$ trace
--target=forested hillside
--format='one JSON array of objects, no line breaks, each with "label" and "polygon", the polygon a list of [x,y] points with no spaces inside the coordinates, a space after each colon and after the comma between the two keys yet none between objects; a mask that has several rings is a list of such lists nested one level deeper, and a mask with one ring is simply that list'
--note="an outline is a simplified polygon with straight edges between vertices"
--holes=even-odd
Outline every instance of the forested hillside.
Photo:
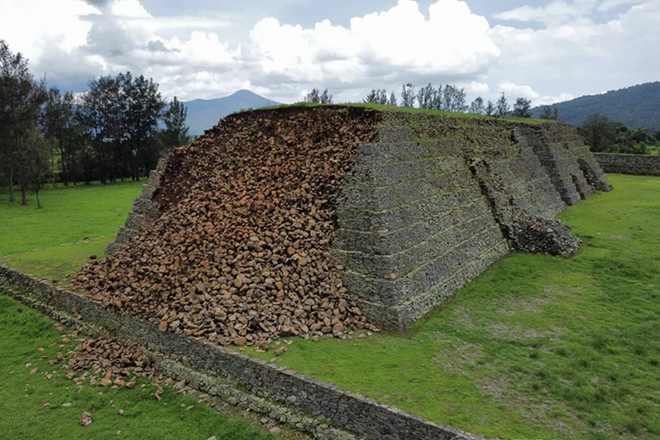
[{"label": "forested hillside", "polygon": [[[585,96],[551,106],[558,109],[560,119],[576,126],[581,125],[589,115],[596,113],[607,116],[611,119],[622,123],[629,128],[644,128],[650,131],[660,131],[660,82],[654,82],[634,86],[597,95]],[[539,117],[542,108],[536,108],[532,110],[533,117]]]}]

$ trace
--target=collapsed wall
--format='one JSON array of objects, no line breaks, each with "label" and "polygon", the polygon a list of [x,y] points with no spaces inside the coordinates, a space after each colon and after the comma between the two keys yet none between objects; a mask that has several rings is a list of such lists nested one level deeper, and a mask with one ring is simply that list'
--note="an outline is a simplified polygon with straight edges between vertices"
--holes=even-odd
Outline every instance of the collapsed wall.
[{"label": "collapsed wall", "polygon": [[552,219],[569,205],[609,186],[592,155],[569,126],[557,123],[534,124],[486,118],[459,117],[423,112],[380,112],[357,107],[328,106],[313,108],[298,107],[245,113],[228,117],[191,146],[173,152],[164,163],[151,199],[159,214],[142,217],[143,224],[108,260],[87,265],[76,278],[76,287],[92,291],[93,298],[160,325],[162,329],[188,333],[222,343],[267,345],[271,339],[280,335],[341,334],[348,329],[368,327],[372,323],[398,330],[417,320],[512,249],[569,256],[577,252],[578,242],[568,227]]}]

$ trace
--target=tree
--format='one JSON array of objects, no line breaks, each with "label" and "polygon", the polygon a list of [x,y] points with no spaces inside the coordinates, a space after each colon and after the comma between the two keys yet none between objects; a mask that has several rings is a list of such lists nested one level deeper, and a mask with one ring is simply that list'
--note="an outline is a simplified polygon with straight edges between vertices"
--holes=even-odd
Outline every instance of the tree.
[{"label": "tree", "polygon": [[606,151],[614,144],[616,137],[616,123],[611,120],[606,116],[598,113],[595,113],[588,116],[581,126],[579,128],[579,132],[585,139],[585,141],[592,151],[597,152]]},{"label": "tree", "polygon": [[541,108],[541,112],[540,119],[553,120],[558,120],[559,118],[558,107],[556,106],[543,105]]},{"label": "tree", "polygon": [[122,177],[127,174],[126,164],[130,161],[128,153],[125,148],[125,134],[123,124],[125,120],[127,102],[122,83],[128,80],[124,77],[102,76],[89,82],[89,89],[82,97],[78,113],[80,123],[84,125],[94,153],[94,161],[97,168],[101,182],[105,184],[109,179],[114,181],[118,177]]},{"label": "tree", "polygon": [[333,95],[329,94],[327,87],[321,95],[320,100],[321,105],[322,104],[331,104],[334,102],[333,99]]},{"label": "tree", "polygon": [[416,98],[415,93],[415,86],[410,83],[403,85],[401,93],[401,101],[402,106],[410,108],[414,107]]},{"label": "tree", "polygon": [[333,96],[329,94],[327,87],[321,94],[317,88],[313,88],[311,92],[306,95],[303,101],[307,103],[326,104],[333,104]]},{"label": "tree", "polygon": [[430,82],[427,86],[420,89],[417,94],[417,101],[420,108],[427,109],[433,109],[437,92]]},{"label": "tree", "polygon": [[388,101],[388,97],[387,90],[383,89],[381,90],[380,90],[377,103],[381,105],[387,105]]},{"label": "tree", "polygon": [[41,134],[36,126],[35,126],[26,131],[25,135],[22,140],[22,146],[20,153],[19,177],[21,185],[23,197],[22,205],[27,205],[27,200],[25,194],[28,189],[35,193],[37,201],[37,208],[41,210],[40,191],[49,176],[49,164],[52,146],[50,142]]},{"label": "tree", "polygon": [[320,93],[318,89],[314,88],[313,87],[312,91],[307,94],[304,99],[304,102],[309,103],[320,103]]},{"label": "tree", "polygon": [[531,118],[531,111],[530,113],[531,105],[531,101],[522,97],[518,97],[515,102],[512,114],[514,117],[523,118]]},{"label": "tree", "polygon": [[482,115],[485,114],[485,111],[483,98],[479,97],[478,97],[471,103],[469,111],[471,113]]},{"label": "tree", "polygon": [[442,109],[446,111],[455,112],[465,112],[468,108],[466,104],[466,93],[464,89],[458,89],[457,87],[450,85],[446,85],[442,94]]},{"label": "tree", "polygon": [[543,105],[542,107],[541,105],[541,110],[540,119],[544,119],[548,120],[552,119],[552,110],[551,106],[547,105]]},{"label": "tree", "polygon": [[158,124],[165,104],[158,90],[158,86],[151,78],[147,80],[143,75],[132,79],[131,75],[128,73],[118,78],[123,89],[122,95],[126,97],[127,105],[121,129],[125,130],[127,150],[130,155],[130,166],[133,179],[138,181],[141,174],[145,174],[156,167],[160,155],[158,137]]},{"label": "tree", "polygon": [[51,171],[53,179],[55,179],[55,155],[54,150],[58,150],[61,172],[60,176],[63,183],[68,186],[73,179],[73,174],[77,168],[76,157],[77,150],[80,145],[80,130],[76,120],[74,96],[70,91],[62,95],[59,89],[53,87],[48,92],[48,100],[43,107],[41,115],[41,126],[53,150],[51,154]]},{"label": "tree", "polygon": [[499,117],[503,117],[508,115],[510,110],[510,108],[504,93],[502,93],[496,104],[495,112],[495,116]]},{"label": "tree", "polygon": [[373,104],[377,102],[378,96],[378,90],[374,89],[372,89],[367,96],[363,99],[363,103],[371,103]]},{"label": "tree", "polygon": [[392,106],[398,106],[397,99],[397,98],[394,92],[391,93],[388,103],[387,104],[387,105]]},{"label": "tree", "polygon": [[187,112],[186,106],[175,97],[170,102],[163,114],[162,118],[166,128],[161,133],[161,139],[162,151],[166,153],[174,149],[191,143],[191,138],[188,134],[189,128],[186,124]]},{"label": "tree", "polygon": [[484,114],[488,116],[494,116],[496,112],[496,109],[492,101],[490,100],[489,100],[484,110]]},{"label": "tree", "polygon": [[371,91],[363,101],[365,103],[369,103],[383,105],[387,105],[388,101],[387,91],[385,89],[379,90],[381,89],[372,89]]},{"label": "tree", "polygon": [[431,104],[431,108],[434,110],[442,110],[442,84],[440,84],[433,95],[433,101]]},{"label": "tree", "polygon": [[23,139],[36,122],[40,108],[46,100],[46,94],[43,82],[37,83],[28,69],[28,61],[19,53],[13,54],[4,40],[0,40],[0,159],[0,164],[6,173],[8,182],[11,202],[15,202],[14,187],[14,182],[16,178],[22,155]]}]

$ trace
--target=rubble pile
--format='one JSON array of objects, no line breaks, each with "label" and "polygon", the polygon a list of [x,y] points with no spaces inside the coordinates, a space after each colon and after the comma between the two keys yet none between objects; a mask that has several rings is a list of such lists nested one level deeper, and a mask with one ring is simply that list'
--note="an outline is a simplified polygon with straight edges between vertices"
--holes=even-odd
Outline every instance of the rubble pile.
[{"label": "rubble pile", "polygon": [[[135,386],[135,377],[153,377],[154,369],[151,360],[145,355],[141,349],[120,343],[115,339],[98,338],[85,340],[77,346],[68,362],[67,367],[71,372],[69,377],[79,382],[84,381],[91,372],[92,384],[104,386],[116,385],[131,388]],[[88,372],[82,376],[76,377],[76,373],[83,371]]]},{"label": "rubble pile", "polygon": [[303,110],[294,108],[276,111],[249,112],[230,116],[188,148],[177,150],[168,157],[161,186],[154,198],[161,205],[161,213],[155,221],[103,262],[91,261],[76,276],[74,288],[89,292],[93,299],[159,326],[160,330],[188,334],[221,344],[250,345],[266,348],[274,338],[289,335],[308,337],[325,334],[340,335],[352,329],[373,328],[342,284],[340,273],[342,267],[331,257],[330,248],[336,229],[336,206],[344,176],[355,161],[355,147],[377,140],[377,114],[360,108],[319,107]]}]

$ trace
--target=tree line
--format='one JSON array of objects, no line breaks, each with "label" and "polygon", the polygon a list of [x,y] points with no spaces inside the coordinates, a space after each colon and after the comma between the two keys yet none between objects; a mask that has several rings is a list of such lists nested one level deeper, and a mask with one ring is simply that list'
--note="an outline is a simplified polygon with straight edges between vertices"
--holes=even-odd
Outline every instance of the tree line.
[{"label": "tree line", "polygon": [[660,154],[660,131],[654,132],[641,128],[630,129],[620,122],[613,120],[606,116],[599,113],[595,113],[588,116],[578,129],[587,144],[593,152],[601,152],[631,154]]},{"label": "tree line", "polygon": [[69,184],[97,181],[104,183],[128,179],[138,180],[154,168],[162,155],[191,141],[186,124],[187,108],[175,97],[168,102],[161,95],[158,84],[142,75],[134,77],[130,72],[104,76],[91,80],[86,91],[80,94],[60,91],[57,87],[48,87],[44,79],[36,80],[29,69],[28,60],[19,53],[12,53],[5,41],[0,40],[0,186],[7,185],[11,203],[16,200],[16,188],[20,188],[22,205],[27,204],[26,192],[33,191],[40,207],[39,191],[46,182]]},{"label": "tree line", "polygon": [[[517,98],[511,108],[504,93],[494,102],[478,97],[468,104],[465,90],[449,84],[435,88],[431,83],[417,90],[413,84],[409,83],[402,86],[399,96],[384,89],[372,89],[362,101],[362,103],[389,106],[441,110],[452,112],[469,113],[497,117],[531,118],[531,101],[525,98]],[[603,115],[597,113],[589,116],[577,130],[594,152],[608,152],[634,154],[660,153],[660,130],[657,134],[642,128],[629,129],[622,123],[614,121]],[[315,88],[303,98],[305,103],[332,104],[333,98],[326,88],[323,92]],[[558,107],[545,105],[540,108],[540,119],[559,120]]]},{"label": "tree line", "polygon": [[[389,92],[385,89],[372,89],[362,101],[363,103],[414,108],[441,110],[452,112],[470,113],[496,117],[508,117],[531,118],[531,101],[522,97],[517,98],[512,107],[503,92],[495,103],[491,100],[485,101],[482,97],[478,97],[468,104],[466,90],[452,85],[440,85],[436,88],[431,83],[417,90],[413,84],[407,83],[402,86],[399,97],[393,92]],[[322,93],[315,88],[303,98],[305,103],[333,104],[332,96],[326,88]],[[558,109],[548,106],[542,106],[541,119],[559,119]]]}]

